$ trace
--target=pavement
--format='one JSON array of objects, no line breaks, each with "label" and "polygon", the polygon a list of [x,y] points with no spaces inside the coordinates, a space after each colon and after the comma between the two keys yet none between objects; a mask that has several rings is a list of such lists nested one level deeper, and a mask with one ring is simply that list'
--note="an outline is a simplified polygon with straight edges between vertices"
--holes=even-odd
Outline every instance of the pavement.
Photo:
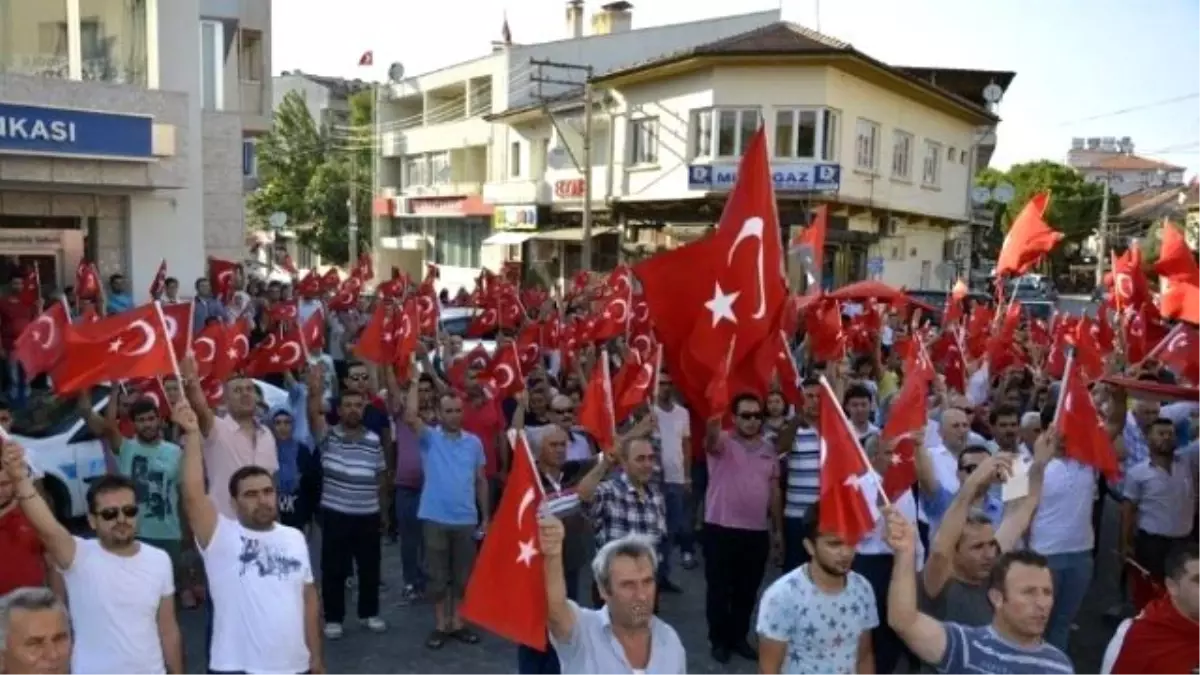
[{"label": "pavement", "polygon": [[[384,546],[383,575],[387,586],[381,594],[382,615],[389,625],[387,633],[377,635],[349,620],[344,638],[326,643],[326,666],[330,673],[516,673],[516,646],[484,632],[481,642],[472,646],[449,641],[440,651],[431,651],[422,644],[433,626],[432,608],[424,604],[403,607],[399,600],[403,583],[400,572],[399,545],[389,544]],[[1102,655],[1116,624],[1103,616],[1119,599],[1116,580],[1120,570],[1115,555],[1117,507],[1110,501],[1105,508],[1105,517],[1095,578],[1072,636],[1071,654],[1078,673],[1098,672]],[[671,578],[684,589],[680,595],[663,594],[660,616],[677,630],[688,652],[688,671],[692,673],[757,673],[755,664],[737,657],[724,667],[709,657],[704,609],[704,579],[702,566],[689,571],[676,568]],[[181,611],[180,621],[185,640],[187,673],[203,673],[205,623],[203,610]]]}]

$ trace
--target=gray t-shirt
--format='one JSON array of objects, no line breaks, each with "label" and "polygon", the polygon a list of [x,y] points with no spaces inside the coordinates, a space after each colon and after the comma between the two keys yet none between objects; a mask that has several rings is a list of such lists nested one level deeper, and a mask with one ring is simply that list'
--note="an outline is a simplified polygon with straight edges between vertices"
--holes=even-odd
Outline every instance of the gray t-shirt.
[{"label": "gray t-shirt", "polygon": [[927,594],[923,582],[919,584],[919,607],[922,612],[943,622],[949,622],[972,627],[989,625],[993,620],[994,610],[988,598],[986,585],[972,585],[952,578],[947,581],[940,594],[932,597]]},{"label": "gray t-shirt", "polygon": [[1075,672],[1071,660],[1059,649],[1044,642],[1035,647],[1029,648],[1011,643],[999,635],[991,625],[974,627],[963,626],[955,623],[945,623],[946,641],[946,650],[937,667],[939,673],[962,673],[970,675],[1001,674],[1023,675],[1044,674],[1071,674]]}]

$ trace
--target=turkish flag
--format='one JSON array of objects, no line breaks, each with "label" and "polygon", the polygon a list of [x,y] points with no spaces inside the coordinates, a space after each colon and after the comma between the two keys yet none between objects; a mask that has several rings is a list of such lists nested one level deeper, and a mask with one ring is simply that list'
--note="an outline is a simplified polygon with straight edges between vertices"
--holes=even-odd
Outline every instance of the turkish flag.
[{"label": "turkish flag", "polygon": [[500,329],[500,310],[491,306],[483,308],[473,316],[466,330],[467,337],[474,338],[483,338]]},{"label": "turkish flag", "polygon": [[655,392],[655,384],[661,364],[661,347],[659,347],[654,359],[643,362],[630,359],[622,366],[622,370],[630,369],[629,377],[621,378],[621,387],[614,386],[615,403],[614,408],[614,419],[622,421],[640,406],[651,400]]},{"label": "turkish flag", "polygon": [[963,300],[967,297],[969,290],[967,284],[961,279],[957,280],[948,297],[943,317],[943,325],[948,325],[956,323],[961,320],[964,311]]},{"label": "turkish flag", "polygon": [[822,385],[819,389],[819,408],[818,429],[820,440],[820,496],[819,529],[822,534],[836,535],[849,544],[854,545],[875,527],[876,515],[859,484],[865,480],[872,480],[872,474],[858,440],[852,431],[828,382],[822,377]]},{"label": "turkish flag", "polygon": [[1164,222],[1161,231],[1160,256],[1154,267],[1160,278],[1161,289],[1160,297],[1161,313],[1164,318],[1183,320],[1193,324],[1200,323],[1200,268],[1182,233],[1169,222]]},{"label": "turkish flag", "polygon": [[163,419],[171,419],[171,404],[168,400],[161,377],[141,378],[129,380],[125,387],[139,398],[147,399],[154,404],[159,415]]},{"label": "turkish flag", "polygon": [[538,516],[544,497],[542,486],[524,432],[510,430],[509,439],[512,449],[512,467],[500,501],[480,550],[467,585],[460,611],[464,618],[504,638],[542,651],[546,650],[547,610],[544,563],[540,550]]},{"label": "turkish flag", "polygon": [[272,374],[289,372],[299,367],[304,361],[303,337],[294,324],[278,337],[271,333],[266,339],[251,351],[246,367],[247,374],[257,377]]},{"label": "turkish flag", "polygon": [[1144,304],[1136,310],[1131,310],[1123,323],[1125,355],[1129,363],[1139,363],[1146,359],[1149,349],[1147,334],[1147,325],[1146,310],[1149,305]]},{"label": "turkish flag", "polygon": [[372,261],[369,253],[364,252],[359,255],[358,260],[352,269],[351,276],[358,279],[363,282],[372,280],[375,276]]},{"label": "turkish flag", "polygon": [[421,283],[416,296],[419,312],[419,324],[421,335],[433,337],[437,335],[440,312],[440,304],[432,284]]},{"label": "turkish flag", "polygon": [[923,347],[919,346],[912,350],[904,365],[905,380],[889,408],[890,412],[882,433],[881,442],[885,443],[900,438],[893,451],[892,464],[885,473],[883,479],[884,490],[889,499],[895,500],[906,490],[910,489],[917,479],[915,465],[916,440],[907,436],[924,428],[928,422],[927,398],[930,384],[936,375]]},{"label": "turkish flag", "polygon": [[270,320],[275,323],[286,323],[298,321],[299,311],[298,304],[294,301],[279,301],[272,304],[269,308],[267,313]]},{"label": "turkish flag", "polygon": [[1073,359],[1087,381],[1092,381],[1104,375],[1105,371],[1105,364],[1104,355],[1096,339],[1091,319],[1085,316],[1080,318],[1073,331],[1066,336],[1066,341],[1074,347]]},{"label": "turkish flag", "polygon": [[1118,311],[1128,308],[1136,307],[1149,300],[1149,285],[1143,267],[1143,260],[1140,246],[1134,241],[1120,257],[1114,253],[1112,257],[1112,285],[1114,304]]},{"label": "turkish flag", "polygon": [[25,269],[22,275],[23,284],[21,292],[19,296],[21,303],[27,305],[41,309],[40,303],[42,299],[41,291],[40,274],[36,265],[31,265]]},{"label": "turkish flag", "polygon": [[540,344],[542,340],[543,324],[531,322],[522,327],[515,340],[517,349],[520,356],[520,367],[522,372],[531,372],[538,366],[541,355],[541,349]]},{"label": "turkish flag", "polygon": [[295,288],[295,292],[302,298],[309,299],[313,299],[318,297],[322,294],[321,280],[314,269],[310,269],[307,274],[300,279]]},{"label": "turkish flag", "polygon": [[825,245],[828,217],[828,206],[823,204],[815,209],[812,222],[791,240],[789,247],[789,253],[799,261],[806,278],[805,294],[812,294],[822,291],[824,243]]},{"label": "turkish flag", "polygon": [[325,344],[326,338],[326,323],[324,314],[324,310],[318,309],[304,322],[301,331],[303,335],[303,343],[307,352],[312,353],[320,353]]},{"label": "turkish flag", "polygon": [[212,376],[223,381],[235,370],[238,352],[229,342],[229,333],[236,330],[236,324],[222,324],[216,321],[200,331],[192,341],[191,350],[197,366],[197,374],[201,379]]},{"label": "turkish flag", "polygon": [[98,297],[100,289],[100,283],[99,276],[94,265],[85,259],[81,259],[77,267],[76,277],[75,292],[76,297],[82,299],[94,299]]},{"label": "turkish flag", "polygon": [[206,401],[210,407],[216,408],[224,403],[224,380],[213,377],[206,377],[201,380],[200,384],[205,397]]},{"label": "turkish flag", "polygon": [[27,379],[31,380],[39,375],[50,371],[62,358],[64,347],[64,337],[67,327],[71,324],[70,315],[65,299],[60,299],[43,312],[23,329],[15,342],[13,355],[23,366]]},{"label": "turkish flag", "polygon": [[812,359],[818,362],[826,362],[840,360],[845,354],[847,337],[844,331],[840,307],[837,301],[827,298],[821,298],[809,306],[805,319],[808,341],[808,350]]},{"label": "turkish flag", "polygon": [[1050,196],[1047,191],[1035,195],[1028,201],[1012,224],[1003,242],[997,263],[995,273],[998,277],[1011,274],[1023,274],[1054,248],[1063,237],[1062,233],[1054,230],[1045,222],[1044,215]]},{"label": "turkish flag", "polygon": [[194,315],[193,310],[193,304],[189,302],[162,306],[162,312],[168,336],[171,340],[173,348],[177,357],[181,358],[189,352],[191,347],[193,330],[192,323]]},{"label": "turkish flag", "polygon": [[337,267],[330,267],[320,278],[321,290],[325,292],[333,292],[338,290],[342,285],[342,281],[339,273]]},{"label": "turkish flag", "polygon": [[225,302],[229,302],[236,291],[236,272],[241,266],[236,262],[210,257],[208,260],[209,278],[213,295]]},{"label": "turkish flag", "polygon": [[486,376],[490,382],[489,387],[497,400],[503,400],[525,389],[525,384],[520,362],[520,355],[515,343],[509,342],[507,348],[499,348],[489,363]]},{"label": "turkish flag", "polygon": [[1068,362],[1063,384],[1061,403],[1056,412],[1055,426],[1062,439],[1063,454],[1067,457],[1100,470],[1109,480],[1116,480],[1120,473],[1119,465],[1105,424],[1095,408],[1087,383],[1092,379],[1087,376],[1076,359],[1071,357]]},{"label": "turkish flag", "polygon": [[104,382],[141,377],[152,377],[173,374],[175,360],[163,315],[157,303],[151,303],[93,323],[66,326],[65,332],[65,347],[62,359],[53,370],[52,378],[57,393],[61,395],[81,391]]},{"label": "turkish flag", "polygon": [[375,309],[359,336],[354,350],[357,357],[380,365],[392,362],[395,351],[393,347],[394,337],[394,319],[388,303],[377,301]]},{"label": "turkish flag", "polygon": [[1147,358],[1155,359],[1163,366],[1190,384],[1200,384],[1200,333],[1195,326],[1181,323],[1175,326],[1164,340],[1154,347]]},{"label": "turkish flag", "polygon": [[608,353],[606,349],[601,349],[584,393],[577,415],[577,420],[580,426],[591,435],[601,449],[606,452],[614,452],[616,421],[611,384]]},{"label": "turkish flag", "polygon": [[592,336],[594,341],[605,341],[620,336],[625,336],[629,329],[631,316],[630,305],[630,296],[613,294],[603,301],[603,309],[598,318],[596,329]]},{"label": "turkish flag", "polygon": [[152,299],[160,299],[160,297],[165,290],[165,284],[167,276],[167,264],[165,258],[160,263],[158,269],[149,289],[149,294]]},{"label": "turkish flag", "polygon": [[334,296],[330,298],[326,305],[327,309],[332,312],[353,310],[357,307],[359,299],[360,291],[358,287],[351,284],[345,284],[335,290]]}]

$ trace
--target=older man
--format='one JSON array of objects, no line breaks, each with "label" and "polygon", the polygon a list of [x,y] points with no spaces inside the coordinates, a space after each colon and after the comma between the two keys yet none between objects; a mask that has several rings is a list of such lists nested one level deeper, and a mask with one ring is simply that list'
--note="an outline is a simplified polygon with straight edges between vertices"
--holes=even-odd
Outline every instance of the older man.
[{"label": "older man", "polygon": [[69,674],[72,643],[70,624],[66,609],[54,592],[44,588],[25,587],[15,590],[0,598],[0,674]]}]

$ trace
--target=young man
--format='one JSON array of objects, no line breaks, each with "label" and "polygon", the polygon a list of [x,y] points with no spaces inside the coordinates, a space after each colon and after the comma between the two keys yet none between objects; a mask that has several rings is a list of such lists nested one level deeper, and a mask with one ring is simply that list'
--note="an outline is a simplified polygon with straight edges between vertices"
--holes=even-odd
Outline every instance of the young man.
[{"label": "young man", "polygon": [[1165,559],[1166,595],[1151,602],[1137,617],[1125,620],[1118,628],[1106,650],[1101,668],[1102,673],[1134,674],[1139,673],[1195,673],[1200,663],[1200,651],[1197,646],[1197,622],[1200,617],[1200,555],[1195,541],[1177,544]]},{"label": "young man", "polygon": [[10,479],[17,483],[16,499],[44,545],[51,560],[63,573],[75,635],[71,659],[73,672],[183,673],[182,638],[176,618],[173,575],[170,558],[161,550],[136,541],[138,509],[133,482],[121,476],[105,475],[91,484],[87,493],[88,521],[96,534],[96,539],[75,538],[62,526],[34,487],[24,461],[24,450],[10,439],[3,446],[3,466]]}]

